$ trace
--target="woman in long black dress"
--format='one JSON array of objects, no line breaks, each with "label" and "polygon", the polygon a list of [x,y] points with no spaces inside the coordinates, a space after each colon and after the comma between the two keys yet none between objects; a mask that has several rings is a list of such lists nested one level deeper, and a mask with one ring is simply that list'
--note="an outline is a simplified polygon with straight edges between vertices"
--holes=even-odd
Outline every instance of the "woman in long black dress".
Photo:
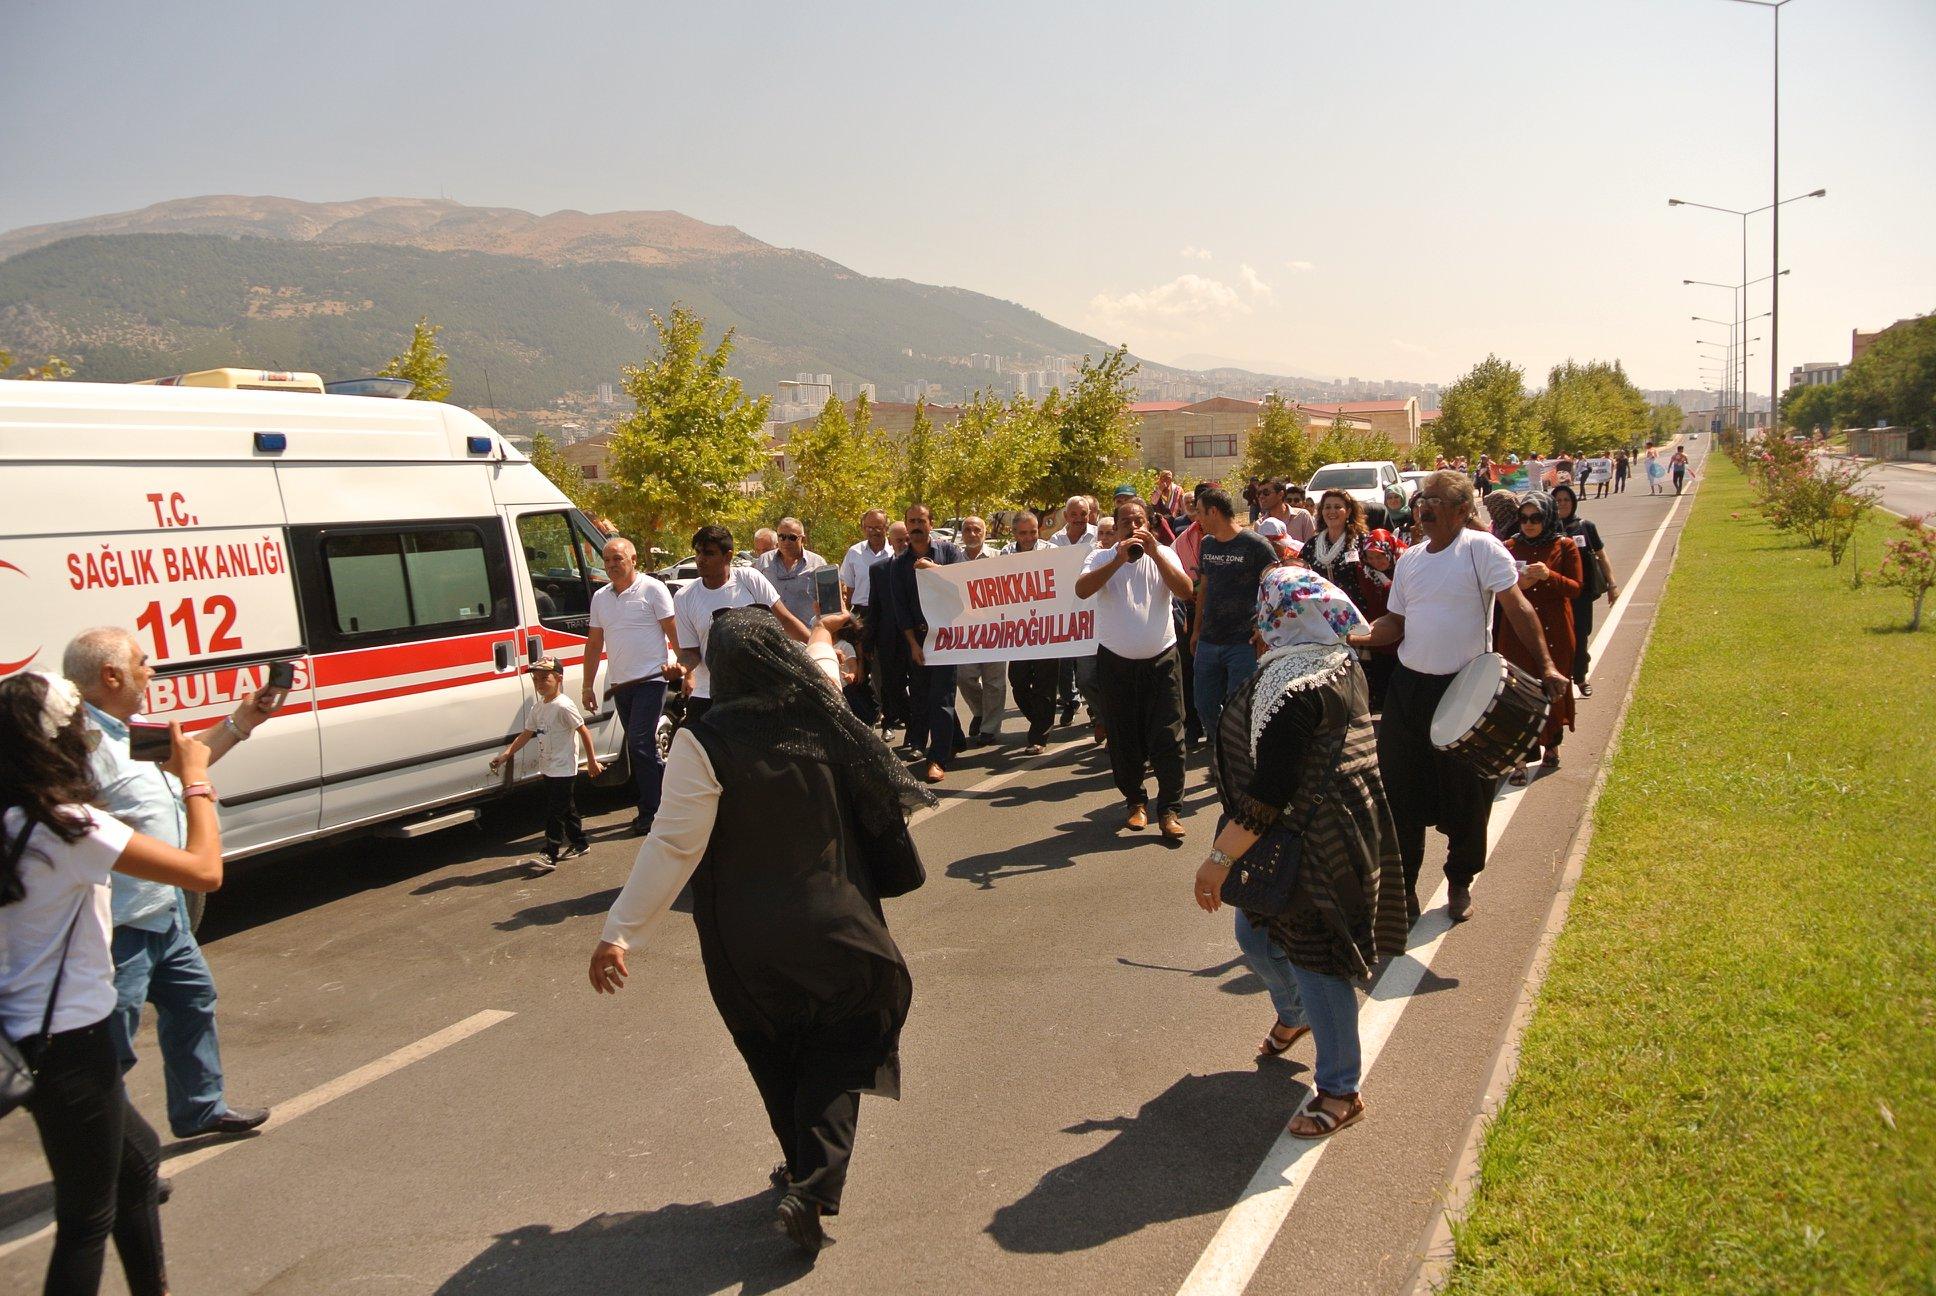
[{"label": "woman in long black dress", "polygon": [[706,655],[715,701],[704,717],[677,735],[667,761],[662,805],[591,958],[590,979],[600,993],[616,993],[627,977],[626,955],[647,927],[666,911],[690,878],[702,959],[713,1000],[754,1079],[786,1159],[771,1175],[784,1190],[778,1218],[796,1244],[813,1253],[824,1243],[821,1216],[838,1214],[862,1093],[899,1098],[898,1039],[911,1002],[912,977],[887,929],[869,859],[884,850],[911,853],[905,815],[934,800],[841,700],[829,618],[822,618],[805,650],[788,638],[770,613],[750,607],[722,612],[713,622]]}]

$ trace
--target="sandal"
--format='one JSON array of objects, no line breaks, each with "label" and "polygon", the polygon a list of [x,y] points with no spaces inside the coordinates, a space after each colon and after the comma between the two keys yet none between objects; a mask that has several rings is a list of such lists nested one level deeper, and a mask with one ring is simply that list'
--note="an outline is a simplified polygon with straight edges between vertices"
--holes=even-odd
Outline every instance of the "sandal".
[{"label": "sandal", "polygon": [[1516,787],[1526,787],[1528,782],[1526,765],[1521,761],[1515,765],[1507,780],[1510,785]]},{"label": "sandal", "polygon": [[1547,748],[1541,762],[1541,768],[1547,770],[1556,770],[1560,768],[1560,758],[1557,748]]},{"label": "sandal", "polygon": [[[1367,1108],[1358,1094],[1331,1094],[1318,1090],[1311,1101],[1288,1123],[1286,1132],[1294,1138],[1313,1140],[1325,1138],[1363,1119]],[[1327,1100],[1346,1104],[1342,1111],[1325,1106]],[[1304,1128],[1299,1129],[1299,1122],[1309,1122]]]},{"label": "sandal", "polygon": [[[1260,1045],[1258,1053],[1259,1058],[1281,1056],[1312,1030],[1308,1025],[1292,1027],[1288,1026],[1280,1020],[1273,1025]],[[1278,1036],[1279,1030],[1290,1030],[1288,1038]]]}]

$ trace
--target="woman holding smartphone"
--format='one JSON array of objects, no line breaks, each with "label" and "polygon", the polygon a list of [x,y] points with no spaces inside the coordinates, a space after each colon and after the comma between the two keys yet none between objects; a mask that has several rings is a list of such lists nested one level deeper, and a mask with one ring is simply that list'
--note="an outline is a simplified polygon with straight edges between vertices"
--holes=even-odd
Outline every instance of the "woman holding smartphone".
[{"label": "woman holding smartphone", "polygon": [[223,873],[214,791],[206,780],[208,747],[171,725],[172,753],[165,767],[182,781],[187,825],[185,850],[138,833],[88,804],[94,794],[80,693],[70,680],[34,670],[0,681],[0,982],[0,1027],[19,1047],[36,1079],[26,1105],[34,1118],[56,1188],[56,1236],[44,1290],[52,1296],[83,1296],[98,1290],[108,1236],[113,1236],[130,1292],[144,1296],[168,1291],[157,1209],[158,1136],[128,1101],[108,1020],[116,1008],[109,877],[114,872],[203,892],[219,888]]}]

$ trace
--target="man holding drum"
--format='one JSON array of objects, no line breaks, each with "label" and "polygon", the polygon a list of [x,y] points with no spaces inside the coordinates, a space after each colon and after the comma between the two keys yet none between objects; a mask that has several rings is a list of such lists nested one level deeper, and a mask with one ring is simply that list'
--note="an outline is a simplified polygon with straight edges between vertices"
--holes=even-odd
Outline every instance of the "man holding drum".
[{"label": "man holding drum", "polygon": [[1438,471],[1425,478],[1415,504],[1415,518],[1426,540],[1409,548],[1396,564],[1386,615],[1347,641],[1357,649],[1398,645],[1398,663],[1387,692],[1378,743],[1379,762],[1397,828],[1412,916],[1418,914],[1417,879],[1423,863],[1425,829],[1436,825],[1448,839],[1449,912],[1456,922],[1471,914],[1471,881],[1484,868],[1489,816],[1495,785],[1454,755],[1434,747],[1430,730],[1439,702],[1459,671],[1489,649],[1493,600],[1527,643],[1538,644],[1543,688],[1556,703],[1568,697],[1571,679],[1547,656],[1537,615],[1518,586],[1518,569],[1503,545],[1486,531],[1468,527],[1476,509],[1473,484],[1462,472]]}]

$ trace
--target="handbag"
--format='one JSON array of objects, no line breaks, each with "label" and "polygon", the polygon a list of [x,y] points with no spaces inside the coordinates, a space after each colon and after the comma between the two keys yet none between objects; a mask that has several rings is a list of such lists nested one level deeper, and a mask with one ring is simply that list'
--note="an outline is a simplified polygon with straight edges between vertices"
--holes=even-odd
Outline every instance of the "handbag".
[{"label": "handbag", "polygon": [[879,898],[893,898],[910,893],[925,884],[926,872],[911,835],[904,825],[885,834],[876,835],[857,825],[857,833],[865,866]]},{"label": "handbag", "polygon": [[1330,770],[1301,827],[1293,832],[1280,823],[1273,825],[1231,865],[1219,892],[1222,902],[1234,908],[1274,918],[1289,909],[1300,878],[1305,837],[1336,776],[1348,730],[1341,730],[1339,739],[1330,755]]},{"label": "handbag", "polygon": [[[36,1069],[28,1060],[17,1043],[0,1030],[0,1119],[28,1101],[35,1091]],[[67,927],[39,1033],[29,1039],[37,1040],[35,1053],[43,1052],[51,1036],[52,1021],[60,987],[65,972],[66,958],[79,920],[91,898],[91,891],[85,891]],[[33,821],[29,818],[24,829],[15,840],[12,853],[16,861],[24,852],[25,840],[34,827]]]}]

